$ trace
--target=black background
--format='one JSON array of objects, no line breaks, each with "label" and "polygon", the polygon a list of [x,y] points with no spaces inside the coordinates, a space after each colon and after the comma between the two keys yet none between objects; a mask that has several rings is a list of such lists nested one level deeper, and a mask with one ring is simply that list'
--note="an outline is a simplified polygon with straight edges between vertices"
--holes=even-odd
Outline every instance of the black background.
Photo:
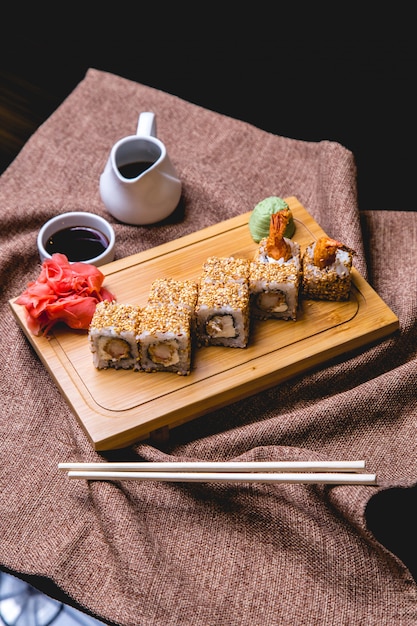
[{"label": "black background", "polygon": [[[1,38],[2,102],[7,102],[10,75],[16,75],[24,81],[16,106],[31,112],[31,124],[20,129],[23,141],[46,119],[83,78],[89,67],[105,70],[176,95],[196,104],[245,121],[275,134],[308,141],[329,140],[339,142],[354,153],[358,171],[358,196],[360,209],[414,210],[416,206],[413,189],[416,160],[416,51],[413,16],[399,5],[394,8],[363,11],[343,4],[305,4],[257,3],[244,10],[237,4],[168,4],[108,6],[89,2],[64,6],[57,2],[49,12],[39,7],[6,9]],[[2,165],[6,165],[13,157],[3,146]]]}]

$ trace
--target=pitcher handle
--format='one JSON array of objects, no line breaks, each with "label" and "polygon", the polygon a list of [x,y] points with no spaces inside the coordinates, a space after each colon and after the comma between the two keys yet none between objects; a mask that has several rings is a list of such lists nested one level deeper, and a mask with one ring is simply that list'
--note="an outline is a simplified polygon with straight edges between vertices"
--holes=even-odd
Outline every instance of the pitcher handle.
[{"label": "pitcher handle", "polygon": [[156,137],[156,120],[154,112],[143,112],[139,115],[137,131],[137,135],[145,136],[149,136]]}]

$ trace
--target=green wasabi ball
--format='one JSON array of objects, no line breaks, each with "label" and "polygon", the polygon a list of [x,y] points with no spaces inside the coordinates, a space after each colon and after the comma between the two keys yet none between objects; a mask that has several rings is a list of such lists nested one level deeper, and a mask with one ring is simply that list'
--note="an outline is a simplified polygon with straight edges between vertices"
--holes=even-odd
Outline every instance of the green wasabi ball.
[{"label": "green wasabi ball", "polygon": [[[272,196],[264,199],[255,206],[252,212],[248,223],[250,232],[253,239],[256,243],[260,243],[261,239],[269,235],[270,221],[271,215],[285,209],[289,209],[289,205],[282,199],[276,196]],[[287,226],[284,232],[284,236],[288,238],[292,237],[295,231],[295,225],[292,215],[291,215]]]}]

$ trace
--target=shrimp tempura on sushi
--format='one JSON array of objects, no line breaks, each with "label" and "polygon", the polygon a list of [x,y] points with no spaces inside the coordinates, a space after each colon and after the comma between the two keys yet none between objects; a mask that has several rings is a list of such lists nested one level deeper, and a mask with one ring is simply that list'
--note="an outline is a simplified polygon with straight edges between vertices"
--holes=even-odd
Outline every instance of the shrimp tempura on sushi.
[{"label": "shrimp tempura on sushi", "polygon": [[266,242],[266,251],[269,257],[278,260],[282,258],[285,262],[292,257],[292,250],[290,245],[284,237],[284,232],[287,226],[291,214],[289,209],[285,209],[272,215],[271,215],[269,235]]},{"label": "shrimp tempura on sushi", "polygon": [[350,250],[340,241],[324,236],[317,240],[314,250],[314,255],[313,259],[316,266],[322,269],[331,265],[335,262],[337,249],[348,251]]}]

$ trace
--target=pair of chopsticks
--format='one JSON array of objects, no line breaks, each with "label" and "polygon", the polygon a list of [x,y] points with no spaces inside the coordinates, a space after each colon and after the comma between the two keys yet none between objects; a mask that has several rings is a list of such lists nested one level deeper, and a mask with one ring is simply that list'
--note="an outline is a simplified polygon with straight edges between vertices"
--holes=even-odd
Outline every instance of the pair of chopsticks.
[{"label": "pair of chopsticks", "polygon": [[74,479],[99,480],[130,480],[178,482],[249,482],[305,484],[309,483],[324,484],[354,484],[371,485],[376,484],[376,475],[372,473],[365,473],[365,461],[315,461],[305,462],[297,461],[233,462],[135,462],[79,463],[64,462],[57,465],[59,469],[66,470],[69,478]]}]

